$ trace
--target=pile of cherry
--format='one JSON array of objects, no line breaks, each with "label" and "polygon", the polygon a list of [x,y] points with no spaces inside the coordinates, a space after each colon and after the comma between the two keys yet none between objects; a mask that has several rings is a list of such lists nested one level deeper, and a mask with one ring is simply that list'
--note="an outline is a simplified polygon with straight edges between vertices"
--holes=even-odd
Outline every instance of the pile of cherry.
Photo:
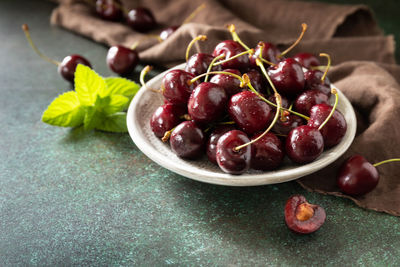
[{"label": "pile of cherry", "polygon": [[260,41],[255,49],[249,49],[239,38],[232,24],[230,30],[234,40],[226,40],[217,44],[212,54],[198,53],[191,56],[187,61],[185,70],[170,70],[163,78],[161,87],[165,103],[156,110],[151,119],[150,124],[155,135],[166,140],[169,136],[169,141],[172,151],[180,157],[190,159],[200,158],[206,150],[208,159],[219,166],[223,171],[232,174],[241,174],[250,168],[267,171],[279,168],[286,154],[294,163],[303,164],[314,161],[326,149],[337,145],[345,135],[347,127],[345,118],[341,113],[329,104],[331,89],[330,83],[324,72],[317,69],[320,64],[318,57],[308,53],[301,53],[291,57],[285,57],[291,48],[300,41],[306,29],[306,24],[299,38],[287,51],[280,52],[274,44]]}]

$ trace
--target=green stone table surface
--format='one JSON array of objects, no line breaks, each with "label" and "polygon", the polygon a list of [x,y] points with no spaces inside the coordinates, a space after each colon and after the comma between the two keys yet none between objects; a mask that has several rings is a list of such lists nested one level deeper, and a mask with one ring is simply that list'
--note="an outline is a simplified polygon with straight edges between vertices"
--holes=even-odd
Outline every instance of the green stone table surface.
[{"label": "green stone table surface", "polygon": [[[306,192],[295,182],[248,188],[234,188],[199,183],[173,173],[155,164],[139,151],[127,134],[110,134],[99,132],[83,133],[79,131],[49,126],[40,121],[41,114],[50,102],[60,93],[70,89],[68,84],[58,76],[55,66],[39,59],[29,47],[20,28],[22,23],[29,23],[36,44],[51,57],[58,59],[72,53],[79,53],[90,59],[95,69],[104,76],[112,75],[105,65],[106,47],[64,30],[49,25],[49,16],[55,4],[43,1],[0,0],[0,115],[2,126],[0,144],[0,266],[24,266],[29,265],[52,266],[86,265],[103,266],[135,265],[156,266],[172,265],[181,266],[200,266],[327,265],[343,266],[347,265],[392,266],[400,264],[400,218],[358,208],[348,200]],[[290,232],[284,224],[283,211],[286,199],[293,194],[304,194],[311,203],[318,203],[326,209],[328,219],[321,229],[312,235],[301,236]],[[395,1],[365,1],[374,8],[380,25],[389,33],[396,34],[399,41],[400,25],[399,15],[400,4]],[[361,2],[363,1],[336,1],[331,2]]]}]

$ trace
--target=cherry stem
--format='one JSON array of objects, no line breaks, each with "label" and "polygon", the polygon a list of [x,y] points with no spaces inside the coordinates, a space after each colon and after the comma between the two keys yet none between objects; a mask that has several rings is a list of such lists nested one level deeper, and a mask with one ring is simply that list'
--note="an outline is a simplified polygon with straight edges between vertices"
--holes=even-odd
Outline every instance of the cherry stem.
[{"label": "cherry stem", "polygon": [[281,96],[277,93],[275,93],[275,96],[277,104],[277,110],[276,112],[273,120],[267,129],[260,135],[258,137],[247,143],[236,147],[235,146],[234,151],[238,151],[243,148],[256,142],[266,135],[272,128],[278,119],[279,117],[279,111],[281,108]]},{"label": "cherry stem", "polygon": [[326,67],[325,71],[321,79],[321,81],[323,84],[325,80],[329,69],[331,65],[331,59],[329,55],[325,53],[320,53],[319,56],[324,57],[326,57],[328,61]]},{"label": "cherry stem", "polygon": [[189,58],[189,54],[191,49],[194,44],[195,43],[200,40],[200,41],[204,41],[207,40],[207,36],[203,35],[198,35],[197,37],[193,38],[189,44],[188,45],[186,51],[186,60],[187,62]]},{"label": "cherry stem", "polygon": [[222,54],[218,56],[213,59],[208,67],[207,72],[206,71],[207,75],[206,74],[205,78],[204,82],[207,82],[208,81],[208,77],[209,77],[208,73],[211,72],[212,68],[214,65],[214,64],[216,61],[225,57],[225,54]]},{"label": "cherry stem", "polygon": [[206,7],[206,4],[204,3],[202,4],[195,9],[183,22],[182,25],[190,22],[200,11]]},{"label": "cherry stem", "polygon": [[274,85],[272,81],[267,73],[267,72],[264,65],[263,66],[263,62],[258,58],[257,57],[256,62],[257,66],[259,66],[262,72],[267,79],[273,90],[275,94],[278,94],[277,90]]},{"label": "cherry stem", "polygon": [[142,86],[143,87],[147,89],[145,90],[149,90],[159,93],[160,91],[161,90],[157,90],[150,88],[148,88],[144,80],[144,78],[149,71],[154,67],[148,65],[144,67],[140,73],[140,82]]},{"label": "cherry stem", "polygon": [[334,88],[332,88],[331,91],[331,93],[335,95],[335,102],[333,107],[330,113],[323,123],[319,126],[318,130],[320,131],[326,124],[333,115],[337,106],[339,97],[338,94],[337,90]]},{"label": "cherry stem", "polygon": [[204,73],[195,77],[188,82],[188,85],[190,85],[197,81],[199,79],[210,74],[224,74],[232,76],[238,79],[242,82],[242,77],[240,77],[240,76],[230,72],[220,71],[213,71],[205,73]]},{"label": "cherry stem", "polygon": [[175,128],[175,127],[170,130],[165,132],[163,137],[161,138],[162,142],[167,142],[169,140],[169,136],[170,137],[172,132]]},{"label": "cherry stem", "polygon": [[263,51],[265,47],[265,44],[262,42],[259,43],[260,48],[260,52],[258,58],[262,61],[270,65],[275,66],[276,64],[267,60],[262,57]]},{"label": "cherry stem", "polygon": [[232,125],[236,123],[233,121],[228,121],[226,122],[222,122],[216,123],[219,125]]},{"label": "cherry stem", "polygon": [[302,39],[304,35],[306,30],[307,30],[307,25],[306,23],[302,23],[302,33],[301,31],[300,35],[294,43],[288,48],[277,57],[280,58],[282,57],[294,48]]},{"label": "cherry stem", "polygon": [[33,42],[29,32],[29,28],[27,24],[23,24],[22,26],[22,30],[23,30],[28,41],[31,46],[36,53],[43,59],[49,62],[58,66],[62,63],[57,61],[56,61],[52,59],[41,53]]},{"label": "cherry stem", "polygon": [[140,43],[141,42],[137,41],[134,43],[133,44],[130,48],[131,50],[135,50]]},{"label": "cherry stem", "polygon": [[224,63],[229,62],[229,61],[244,55],[246,54],[250,54],[250,55],[254,54],[254,49],[250,49],[250,50],[245,51],[241,53],[235,55],[224,60],[219,61],[215,63],[214,62],[214,66],[220,65]]},{"label": "cherry stem", "polygon": [[400,161],[400,158],[392,158],[394,159],[390,159],[386,160],[373,164],[374,167],[376,167],[386,163],[395,162],[396,162]]},{"label": "cherry stem", "polygon": [[241,46],[247,50],[251,50],[247,45],[243,43],[236,32],[236,28],[234,24],[230,24],[228,25],[227,26],[227,27],[231,34],[234,41],[238,42]]}]

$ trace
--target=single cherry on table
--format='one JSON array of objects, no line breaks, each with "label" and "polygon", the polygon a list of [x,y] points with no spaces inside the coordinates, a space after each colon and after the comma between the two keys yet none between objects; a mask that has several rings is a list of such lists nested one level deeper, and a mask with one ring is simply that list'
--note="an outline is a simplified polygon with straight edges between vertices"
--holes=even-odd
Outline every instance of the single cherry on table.
[{"label": "single cherry on table", "polygon": [[97,0],[96,3],[96,13],[102,18],[106,20],[115,21],[121,21],[123,17],[123,13],[122,4],[120,0]]},{"label": "single cherry on table", "polygon": [[126,19],[127,24],[133,29],[136,31],[143,33],[147,32],[155,28],[157,25],[156,19],[150,9],[143,7],[136,7],[138,8],[131,9],[128,13]]},{"label": "single cherry on table", "polygon": [[120,75],[126,75],[132,73],[135,68],[139,62],[139,57],[138,53],[135,49],[135,47],[129,48],[125,47],[121,45],[116,45],[109,48],[106,59],[106,62],[109,68],[114,72]]}]

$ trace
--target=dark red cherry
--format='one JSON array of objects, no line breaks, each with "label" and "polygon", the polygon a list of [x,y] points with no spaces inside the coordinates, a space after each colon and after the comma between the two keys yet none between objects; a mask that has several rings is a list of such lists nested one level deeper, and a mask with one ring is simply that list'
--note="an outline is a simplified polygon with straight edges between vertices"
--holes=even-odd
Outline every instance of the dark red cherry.
[{"label": "dark red cherry", "polygon": [[272,128],[275,133],[283,135],[288,135],[290,131],[299,126],[304,125],[304,120],[298,116],[297,116],[293,114],[289,114],[289,115],[284,116],[283,121],[281,117],[278,118],[278,119]]},{"label": "dark red cherry", "polygon": [[[281,102],[282,108],[284,108],[288,109],[290,105],[290,101],[286,98],[287,97],[281,96]],[[269,95],[267,99],[271,102],[275,104],[276,104],[276,97],[273,95]],[[274,108],[273,106],[273,110],[276,110],[275,106]]]},{"label": "dark red cherry", "polygon": [[133,50],[120,45],[110,47],[108,51],[106,59],[107,64],[110,69],[114,72],[120,75],[125,75],[133,72],[139,61],[139,56],[136,50]]},{"label": "dark red cherry", "polygon": [[262,94],[267,95],[267,88],[270,89],[271,92],[272,90],[268,84],[265,80],[263,75],[257,70],[253,69],[249,70],[246,74],[247,74],[251,82],[251,84],[255,90]]},{"label": "dark red cherry", "polygon": [[170,103],[162,105],[156,109],[151,118],[150,123],[151,128],[153,132],[156,136],[161,138],[164,136],[165,132],[170,130],[177,125],[182,121],[180,117],[185,114],[185,110],[184,106],[175,105]]},{"label": "dark red cherry", "polygon": [[295,60],[304,67],[308,69],[308,68],[312,67],[319,66],[321,65],[319,59],[314,55],[310,53],[302,52],[304,53],[299,53],[294,56],[293,59]]},{"label": "dark red cherry", "polygon": [[294,109],[300,113],[305,115],[309,115],[310,113],[311,108],[315,105],[325,103],[325,104],[329,104],[329,97],[325,94],[318,90],[307,90],[298,96],[294,103]]},{"label": "dark red cherry", "polygon": [[251,158],[251,145],[246,146],[237,151],[234,149],[238,146],[246,144],[250,141],[246,134],[241,131],[237,130],[232,130],[222,135],[217,142],[216,155],[217,162],[219,166],[224,172],[232,174],[240,174],[244,172],[249,169]]},{"label": "dark red cherry", "polygon": [[194,121],[184,121],[177,126],[172,132],[170,139],[170,143],[171,149],[174,153],[180,157],[189,159],[193,159],[197,158],[202,155],[204,150],[205,138],[203,133],[201,129],[196,125]]},{"label": "dark red cherry", "polygon": [[[243,90],[240,86],[241,83],[240,80],[232,76],[225,74],[216,74],[211,78],[210,82],[212,82],[224,88],[228,96],[231,96]],[[241,72],[235,69],[225,69],[224,72],[228,72],[241,76]]]},{"label": "dark red cherry", "polygon": [[[252,150],[251,162],[251,166],[253,169],[262,170],[266,171],[275,169],[279,167],[283,160],[284,156],[283,147],[282,143],[278,137],[272,133],[269,132],[262,137],[262,138],[255,142],[251,144]],[[262,134],[261,133],[252,137],[251,140],[255,139]]]},{"label": "dark red cherry", "polygon": [[365,158],[360,155],[354,155],[345,161],[341,167],[337,181],[339,188],[345,193],[349,195],[363,195],[373,190],[377,185],[379,181],[379,174],[376,168],[369,162]]},{"label": "dark red cherry", "polygon": [[271,107],[267,103],[263,101],[254,93],[250,91],[243,91],[239,93],[232,96],[229,103],[228,110],[230,116],[241,129],[245,132],[250,135],[260,131],[267,128],[268,124],[270,120],[271,112]]},{"label": "dark red cherry", "polygon": [[[231,57],[246,51],[239,43],[232,40],[226,40],[221,42],[220,42],[215,48],[212,55],[216,57],[220,55],[225,54],[225,59],[229,59]],[[247,54],[231,60],[222,64],[221,65],[223,69],[239,69],[243,70],[248,68],[249,64],[249,58]]]},{"label": "dark red cherry", "polygon": [[318,129],[307,125],[302,125],[292,130],[287,137],[285,146],[288,157],[294,162],[303,164],[311,162],[317,158],[323,152],[324,146],[324,140],[322,135]]},{"label": "dark red cherry", "polygon": [[160,34],[161,35],[159,35],[162,40],[165,40],[175,32],[180,26],[176,25],[175,26],[171,26],[164,29]]},{"label": "dark red cherry", "polygon": [[278,63],[278,57],[281,53],[274,44],[267,42],[259,42],[256,48],[255,47],[255,52],[250,58],[250,65],[253,67],[257,67],[256,60],[260,55],[262,45],[264,46],[262,52],[262,57],[267,60],[273,63]]},{"label": "dark red cherry", "polygon": [[[331,117],[325,125],[320,131],[324,139],[324,143],[326,148],[328,148],[337,145],[341,141],[345,134],[347,129],[347,124],[345,119],[343,115],[336,109]],[[312,127],[317,128],[322,124],[329,115],[332,109],[332,106],[325,104],[319,104],[312,107],[310,113],[310,118],[307,124]]]},{"label": "dark red cherry", "polygon": [[268,73],[270,77],[278,92],[290,98],[292,98],[304,91],[304,87],[305,83],[304,74],[301,66],[298,62],[291,58],[289,58],[280,62],[276,65],[268,68]]},{"label": "dark red cherry", "polygon": [[197,123],[203,125],[217,120],[221,118],[224,114],[228,100],[228,98],[224,88],[216,84],[209,82],[203,82],[196,87],[192,92],[189,99],[188,104],[188,112],[191,118]]},{"label": "dark red cherry", "polygon": [[102,18],[106,20],[115,21],[119,21],[122,19],[123,15],[122,8],[121,10],[122,5],[121,1],[117,0],[97,0],[96,3],[96,13]]},{"label": "dark red cherry", "polygon": [[304,73],[305,83],[305,89],[308,90],[318,90],[325,94],[329,97],[331,94],[331,84],[328,78],[326,77],[323,83],[320,78],[322,78],[324,73],[318,70],[309,70]]},{"label": "dark red cherry", "polygon": [[81,56],[76,54],[72,54],[72,55],[65,57],[58,67],[58,71],[62,77],[69,81],[73,83],[74,81],[74,76],[77,65],[80,64],[85,65],[91,68],[91,64],[88,60]]},{"label": "dark red cherry", "polygon": [[[209,66],[214,58],[212,55],[203,53],[197,53],[193,55],[192,55],[187,62],[185,67],[185,71],[192,73],[196,76],[200,75],[207,72]],[[218,71],[222,70],[221,65],[216,65],[218,66],[213,66],[212,71]]]},{"label": "dark red cherry", "polygon": [[127,23],[130,27],[139,32],[147,32],[153,29],[157,26],[157,23],[152,13],[149,9],[143,7],[139,7],[133,9],[128,12],[126,20]]},{"label": "dark red cherry", "polygon": [[195,81],[194,83],[190,83],[190,80],[196,77],[192,74],[182,70],[175,69],[167,72],[163,78],[161,86],[163,95],[170,103],[179,104],[187,104],[187,102],[193,89],[201,82]]},{"label": "dark red cherry", "polygon": [[207,146],[206,144],[207,152],[207,156],[210,161],[215,164],[217,164],[216,155],[216,149],[217,143],[220,137],[227,132],[235,129],[236,128],[232,125],[219,125],[212,131],[208,139]]},{"label": "dark red cherry", "polygon": [[300,195],[294,195],[288,199],[287,203],[286,203],[284,212],[285,216],[285,221],[289,229],[297,233],[302,234],[308,234],[317,231],[324,223],[326,218],[326,214],[324,209],[317,205],[311,204],[307,202],[304,196]]}]

